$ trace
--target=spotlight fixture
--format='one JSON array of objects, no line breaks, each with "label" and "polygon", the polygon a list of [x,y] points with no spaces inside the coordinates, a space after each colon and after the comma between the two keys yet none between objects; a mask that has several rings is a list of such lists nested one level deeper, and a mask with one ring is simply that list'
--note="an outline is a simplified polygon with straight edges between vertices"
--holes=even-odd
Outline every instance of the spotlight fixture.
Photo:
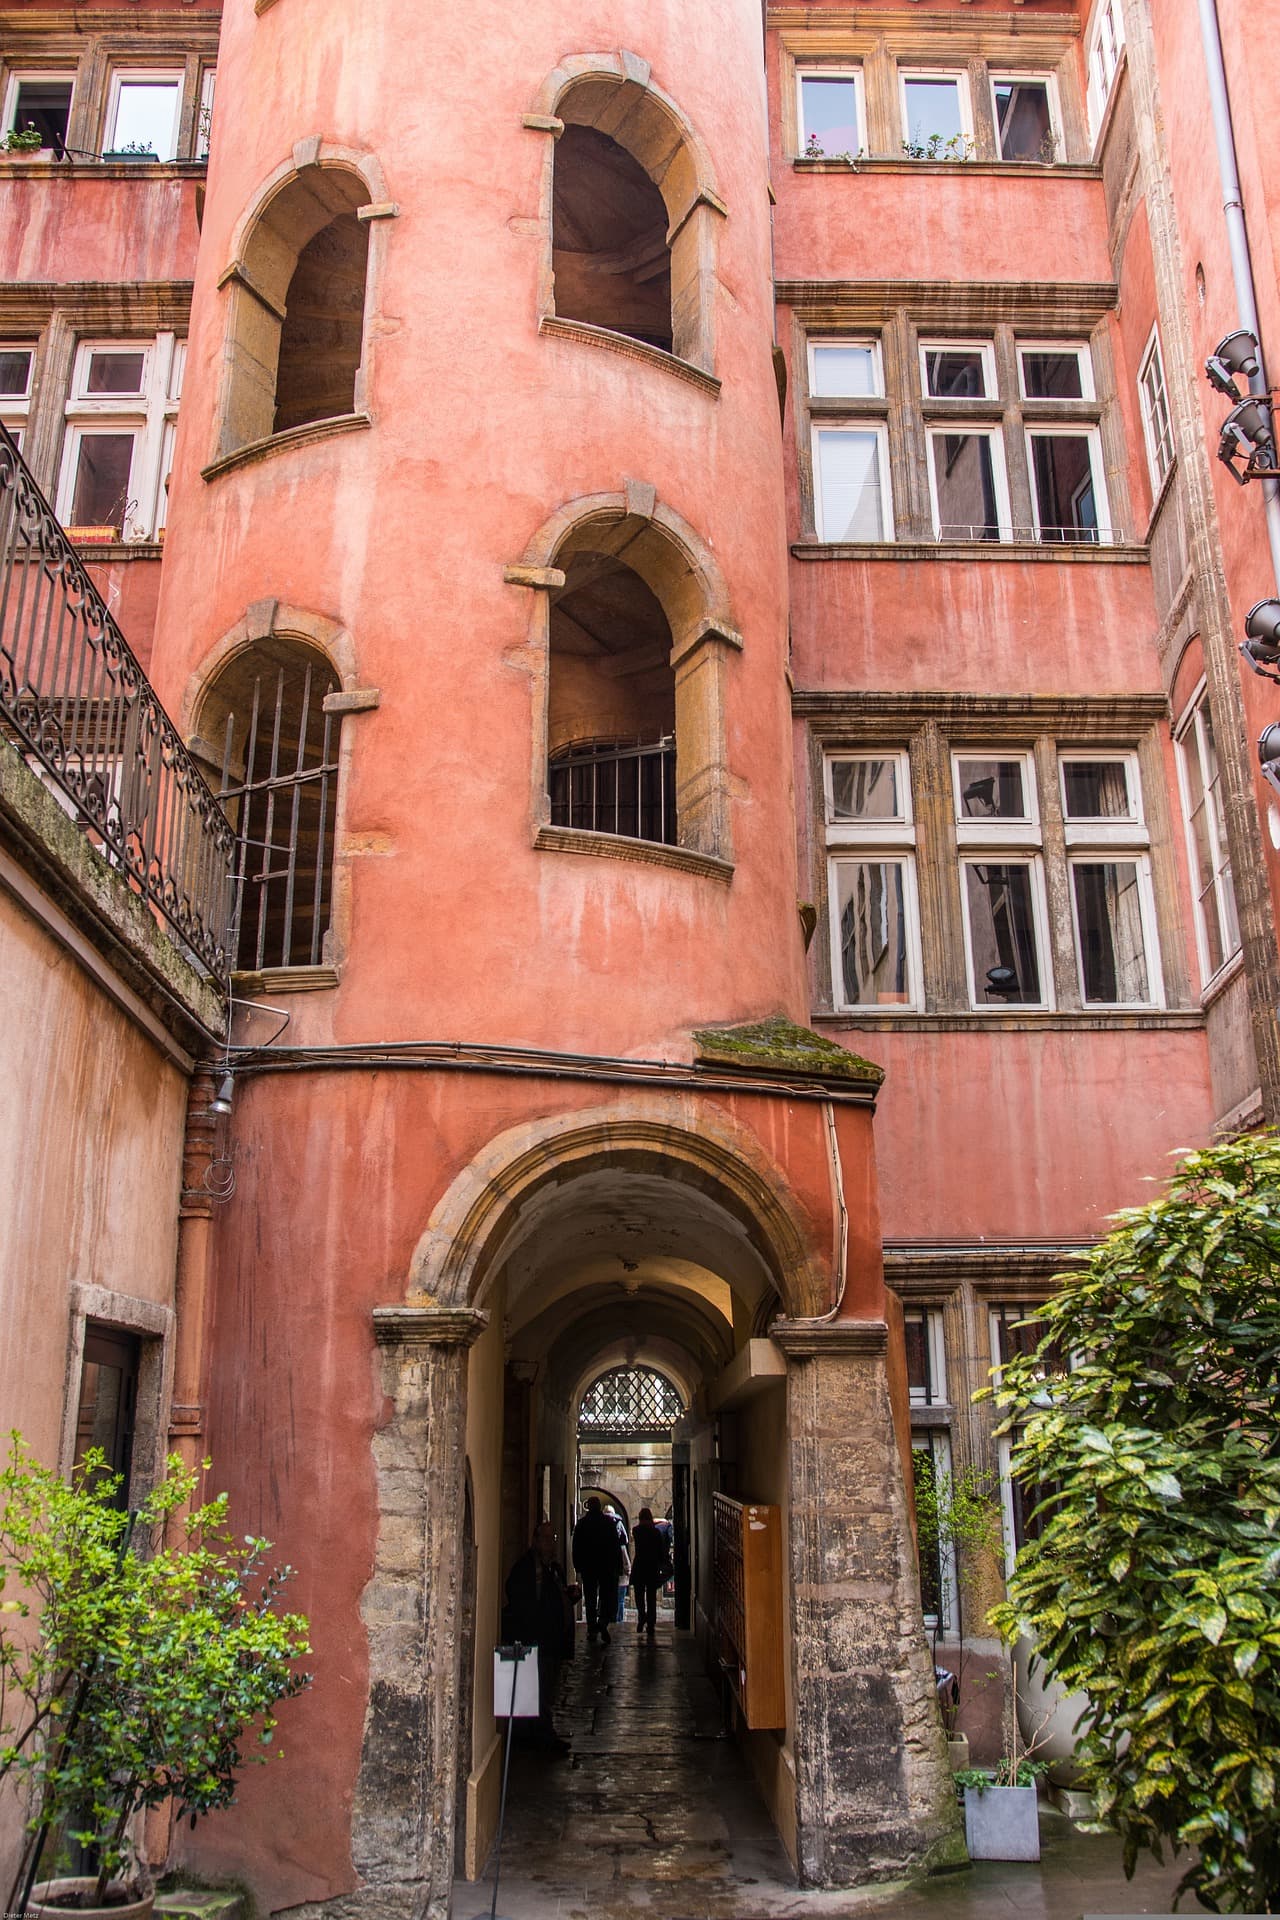
[{"label": "spotlight fixture", "polygon": [[234,1089],[234,1081],[231,1073],[226,1073],[220,1080],[215,1097],[211,1100],[209,1110],[213,1115],[224,1116],[231,1114]]},{"label": "spotlight fixture", "polygon": [[1280,665],[1280,600],[1272,598],[1259,601],[1250,609],[1245,622],[1245,639],[1240,645],[1239,650],[1254,672],[1280,684],[1280,672],[1275,671]]},{"label": "spotlight fixture", "polygon": [[997,998],[1008,1000],[1017,996],[1021,990],[1017,974],[1013,968],[999,965],[988,970],[986,974],[986,991]]},{"label": "spotlight fixture", "polygon": [[1258,341],[1249,330],[1239,329],[1225,336],[1205,363],[1205,371],[1211,385],[1219,392],[1234,401],[1239,401],[1242,397],[1235,375],[1250,379],[1259,373]]},{"label": "spotlight fixture", "polygon": [[1273,722],[1265,728],[1259,738],[1257,749],[1260,768],[1263,777],[1276,793],[1280,796],[1280,723]]},{"label": "spotlight fixture", "polygon": [[1254,478],[1278,476],[1271,398],[1266,395],[1250,395],[1233,407],[1223,424],[1218,452],[1220,458],[1241,486]]}]

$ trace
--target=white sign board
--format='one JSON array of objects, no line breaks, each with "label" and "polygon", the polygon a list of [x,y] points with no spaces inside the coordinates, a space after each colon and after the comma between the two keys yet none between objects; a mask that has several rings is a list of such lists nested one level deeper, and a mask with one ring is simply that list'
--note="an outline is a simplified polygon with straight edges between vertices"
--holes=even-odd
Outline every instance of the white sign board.
[{"label": "white sign board", "polygon": [[537,1718],[540,1710],[537,1650],[532,1647],[523,1649],[523,1656],[517,1663],[513,1647],[498,1647],[494,1654],[494,1713],[497,1718]]}]

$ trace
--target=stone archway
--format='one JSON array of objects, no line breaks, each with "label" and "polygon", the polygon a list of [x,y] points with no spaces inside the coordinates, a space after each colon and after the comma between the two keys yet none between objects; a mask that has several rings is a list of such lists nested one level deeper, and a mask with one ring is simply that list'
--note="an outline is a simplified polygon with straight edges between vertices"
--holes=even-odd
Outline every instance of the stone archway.
[{"label": "stone archway", "polygon": [[375,1568],[361,1605],[370,1645],[370,1694],[353,1816],[353,1854],[363,1888],[329,1910],[371,1916],[392,1904],[425,1920],[447,1920],[453,1872],[460,1702],[468,1349],[489,1324],[489,1302],[522,1285],[541,1309],[550,1269],[529,1254],[536,1242],[554,1251],[559,1220],[589,1216],[601,1180],[614,1180],[630,1204],[656,1207],[689,1239],[695,1260],[764,1275],[785,1308],[771,1330],[788,1363],[785,1390],[790,1529],[789,1614],[794,1696],[796,1843],[802,1879],[811,1884],[847,1884],[886,1876],[951,1846],[957,1818],[919,1614],[905,1497],[889,1399],[884,1322],[831,1319],[830,1278],[782,1169],[770,1164],[756,1137],[676,1096],[639,1095],[615,1106],[518,1127],[490,1142],[442,1196],[412,1257],[406,1300],[374,1312],[390,1418],[375,1439],[380,1523]]}]

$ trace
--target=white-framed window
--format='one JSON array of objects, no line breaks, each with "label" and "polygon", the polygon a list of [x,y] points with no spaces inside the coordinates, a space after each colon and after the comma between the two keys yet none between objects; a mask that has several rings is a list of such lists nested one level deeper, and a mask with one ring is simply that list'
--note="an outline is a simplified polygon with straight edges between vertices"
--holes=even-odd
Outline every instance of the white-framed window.
[{"label": "white-framed window", "polygon": [[1031,754],[978,749],[955,752],[952,758],[960,885],[970,1005],[976,1010],[1052,1007],[1053,999],[1046,899],[1033,765]]},{"label": "white-framed window", "polygon": [[1142,820],[1140,781],[1136,755],[1073,751],[1060,753],[1060,782],[1080,992],[1084,1006],[1137,1007],[1163,1004],[1154,899],[1148,853],[1149,837]]},{"label": "white-framed window", "polygon": [[919,345],[922,391],[926,399],[993,399],[996,393],[996,378],[993,343],[982,340],[936,340],[922,339]]},{"label": "white-framed window", "polygon": [[[1011,1568],[1017,1553],[1029,1539],[1038,1538],[1045,1519],[1034,1511],[1051,1488],[1050,1484],[1015,1480],[1011,1471],[1012,1439],[1006,1435],[997,1441],[997,1458],[1007,1567]],[[1038,1303],[1017,1301],[993,1302],[988,1313],[992,1383],[998,1389],[1003,1366],[1016,1354],[1031,1354],[1038,1347],[1043,1331],[1038,1325],[1024,1325]]]},{"label": "white-framed window", "polygon": [[903,122],[903,147],[911,157],[950,160],[967,158],[972,149],[973,127],[967,72],[901,67],[899,77]]},{"label": "white-framed window", "polygon": [[1158,331],[1153,327],[1141,364],[1138,379],[1139,399],[1153,494],[1158,494],[1174,462],[1174,445]]},{"label": "white-framed window", "polygon": [[1019,389],[1022,398],[1033,401],[1076,400],[1092,401],[1096,398],[1093,377],[1092,359],[1087,343],[1027,340],[1018,342]]},{"label": "white-framed window", "polygon": [[910,1404],[915,1408],[948,1404],[943,1315],[937,1308],[909,1308],[904,1308],[904,1335]]},{"label": "white-framed window", "polygon": [[1086,41],[1086,55],[1088,76],[1087,101],[1090,129],[1095,139],[1101,127],[1124,45],[1124,24],[1121,0],[1097,0]]},{"label": "white-framed window", "polygon": [[861,68],[854,66],[838,68],[801,68],[797,70],[797,101],[800,154],[811,158],[848,155],[855,158],[865,147],[865,119]]},{"label": "white-framed window", "polygon": [[992,72],[991,83],[998,155],[1002,161],[1051,164],[1060,157],[1062,145],[1061,124],[1055,76],[1046,73]]},{"label": "white-framed window", "polygon": [[29,70],[15,69],[8,74],[0,135],[37,129],[41,137],[41,149],[61,153],[65,150],[75,76],[66,70]]},{"label": "white-framed window", "polygon": [[[933,1553],[920,1555],[921,1599],[925,1626],[932,1630],[948,1630],[953,1624],[957,1574],[954,1546],[949,1541],[940,1544]],[[917,1489],[946,1492],[952,1481],[952,1459],[950,1437],[945,1429],[914,1430],[911,1435],[914,1474]]]},{"label": "white-framed window", "polygon": [[831,753],[824,766],[826,829],[834,994],[837,1007],[862,1011],[891,1012],[919,1006],[921,974],[920,938],[915,879],[915,835],[907,758],[902,752]]},{"label": "white-framed window", "polygon": [[1026,429],[1026,438],[1036,537],[1040,542],[1067,544],[1109,544],[1113,536],[1109,524],[1099,434],[1095,428],[1036,426]]},{"label": "white-framed window", "polygon": [[997,541],[1011,538],[1011,518],[1002,434],[998,427],[930,426],[927,431],[929,487],[935,537],[942,541]]},{"label": "white-framed window", "polygon": [[26,427],[31,396],[35,351],[33,345],[0,341],[0,420],[21,447]]},{"label": "white-framed window", "polygon": [[1222,808],[1219,764],[1205,686],[1202,682],[1177,733],[1179,779],[1196,904],[1196,926],[1202,985],[1207,986],[1240,949],[1241,939]]},{"label": "white-framed window", "polygon": [[194,152],[197,159],[207,159],[210,149],[216,86],[216,68],[208,67],[202,70]]},{"label": "white-framed window", "polygon": [[877,543],[894,539],[886,426],[878,422],[815,423],[812,432],[815,511],[818,539],[830,543]]},{"label": "white-framed window", "polygon": [[124,152],[152,152],[159,161],[170,161],[176,157],[184,76],[177,70],[118,69],[111,74],[103,148],[105,154]]},{"label": "white-framed window", "polygon": [[145,341],[90,340],[79,343],[75,360],[58,494],[58,514],[66,526],[113,530],[117,540],[153,539],[164,526],[168,472],[186,347],[169,331]]},{"label": "white-framed window", "polygon": [[811,398],[845,399],[882,396],[884,391],[880,343],[877,339],[828,338],[811,338],[808,343],[809,389]]}]

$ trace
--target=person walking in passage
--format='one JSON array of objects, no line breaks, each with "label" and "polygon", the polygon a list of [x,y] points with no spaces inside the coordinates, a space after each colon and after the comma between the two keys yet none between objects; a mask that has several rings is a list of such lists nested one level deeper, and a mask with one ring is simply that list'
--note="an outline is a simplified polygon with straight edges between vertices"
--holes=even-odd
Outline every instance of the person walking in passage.
[{"label": "person walking in passage", "polygon": [[572,1541],[572,1561],[582,1585],[586,1613],[588,1642],[593,1643],[598,1636],[605,1645],[611,1641],[607,1625],[614,1615],[621,1562],[621,1550],[614,1522],[604,1513],[600,1498],[593,1496],[588,1499],[586,1510],[575,1526]]},{"label": "person walking in passage", "polygon": [[669,1576],[670,1562],[666,1539],[654,1522],[651,1510],[646,1507],[641,1510],[632,1534],[632,1563],[631,1580],[637,1611],[637,1632],[652,1639],[655,1635],[657,1592]]},{"label": "person walking in passage", "polygon": [[501,1619],[504,1642],[520,1641],[537,1649],[539,1688],[539,1715],[533,1742],[558,1754],[569,1752],[569,1742],[558,1735],[552,1716],[562,1659],[573,1652],[573,1607],[580,1590],[575,1586],[568,1586],[556,1554],[557,1538],[553,1524],[543,1520],[534,1530],[531,1547],[514,1563],[506,1583],[506,1602]]}]

